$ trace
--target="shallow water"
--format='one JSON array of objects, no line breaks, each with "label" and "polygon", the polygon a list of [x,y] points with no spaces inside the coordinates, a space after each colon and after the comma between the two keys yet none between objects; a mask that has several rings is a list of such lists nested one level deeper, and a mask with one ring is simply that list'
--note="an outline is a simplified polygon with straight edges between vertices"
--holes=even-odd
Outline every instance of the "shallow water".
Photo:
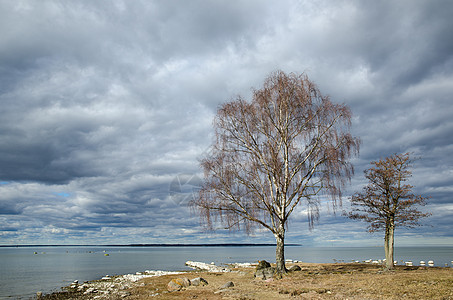
[{"label": "shallow water", "polygon": [[[60,287],[68,285],[76,279],[80,282],[98,279],[106,275],[125,274],[148,270],[189,270],[184,264],[188,260],[219,264],[235,262],[253,262],[259,259],[265,259],[271,262],[275,262],[275,247],[268,246],[252,247],[108,247],[96,247],[80,246],[76,247],[0,247],[0,299],[27,299],[35,295],[37,291],[49,292],[60,290]],[[301,260],[305,262],[330,263],[337,261],[349,262],[355,260],[380,259],[384,258],[384,249],[380,247],[311,247],[289,246],[285,248],[285,258]],[[395,247],[395,260],[402,261],[413,261],[414,265],[418,265],[421,260],[428,261],[433,260],[436,266],[450,266],[453,259],[453,247]]]}]

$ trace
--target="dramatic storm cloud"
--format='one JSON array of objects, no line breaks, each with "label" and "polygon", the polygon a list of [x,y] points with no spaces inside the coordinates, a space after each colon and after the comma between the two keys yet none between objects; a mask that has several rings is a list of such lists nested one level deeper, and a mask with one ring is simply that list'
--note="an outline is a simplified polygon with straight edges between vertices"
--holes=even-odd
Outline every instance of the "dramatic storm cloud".
[{"label": "dramatic storm cloud", "polygon": [[[218,105],[240,94],[250,99],[252,87],[259,88],[267,75],[277,70],[307,74],[333,101],[346,103],[354,113],[352,132],[362,139],[360,156],[354,160],[356,172],[342,206],[348,208],[347,196],[365,185],[363,172],[370,162],[394,153],[411,152],[416,158],[412,180],[416,192],[431,197],[424,210],[434,213],[419,229],[396,231],[397,244],[452,244],[453,186],[453,42],[451,38],[453,2],[447,1],[226,1],[0,1],[0,244],[162,243],[253,242],[274,242],[274,237],[260,230],[250,237],[223,231],[204,233],[198,219],[186,205],[196,191],[201,177],[198,160],[212,141],[212,121]],[[381,243],[382,236],[366,234],[364,224],[350,221],[323,203],[319,224],[309,232],[305,207],[294,213],[289,229],[287,242],[311,245],[372,245]]]}]

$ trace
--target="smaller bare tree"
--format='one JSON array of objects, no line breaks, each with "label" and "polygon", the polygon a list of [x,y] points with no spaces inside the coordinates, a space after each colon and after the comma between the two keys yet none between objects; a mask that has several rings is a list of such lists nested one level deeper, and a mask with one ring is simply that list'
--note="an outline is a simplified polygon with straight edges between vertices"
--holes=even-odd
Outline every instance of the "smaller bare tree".
[{"label": "smaller bare tree", "polygon": [[423,213],[414,207],[418,205],[424,205],[427,198],[417,195],[411,193],[413,186],[408,184],[404,184],[411,176],[412,172],[408,169],[412,166],[409,153],[397,154],[370,163],[375,166],[365,170],[365,176],[368,180],[369,184],[363,188],[363,192],[354,194],[351,199],[352,210],[349,214],[349,218],[369,222],[369,232],[385,230],[385,247],[386,269],[389,270],[394,268],[394,231],[396,226],[412,227],[417,226],[420,218],[429,216],[429,213]]}]

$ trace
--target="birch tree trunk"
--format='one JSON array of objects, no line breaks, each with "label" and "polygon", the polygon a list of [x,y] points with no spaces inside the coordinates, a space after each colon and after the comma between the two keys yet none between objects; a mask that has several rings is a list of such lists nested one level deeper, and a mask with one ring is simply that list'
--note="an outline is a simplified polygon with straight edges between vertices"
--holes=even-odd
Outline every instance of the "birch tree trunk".
[{"label": "birch tree trunk", "polygon": [[385,234],[385,246],[386,266],[386,270],[390,270],[394,268],[394,224],[390,224],[386,227]]},{"label": "birch tree trunk", "polygon": [[283,226],[279,228],[278,233],[275,234],[276,242],[276,262],[277,272],[280,273],[286,273],[285,261],[284,248],[284,243],[285,231]]}]

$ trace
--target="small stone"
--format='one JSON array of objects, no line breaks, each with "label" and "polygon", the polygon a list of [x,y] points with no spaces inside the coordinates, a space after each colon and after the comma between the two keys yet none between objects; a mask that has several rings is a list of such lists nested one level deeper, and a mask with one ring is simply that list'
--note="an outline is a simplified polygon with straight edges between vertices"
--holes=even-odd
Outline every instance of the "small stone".
[{"label": "small stone", "polygon": [[206,281],[205,279],[201,277],[196,277],[198,278],[195,278],[191,280],[190,279],[191,285],[196,286],[202,285],[203,286],[208,285],[207,279]]},{"label": "small stone", "polygon": [[124,292],[124,291],[117,294],[120,296],[120,297],[125,298],[131,295],[132,294],[128,292]]},{"label": "small stone", "polygon": [[36,293],[37,299],[41,299],[43,295],[44,294],[40,291]]},{"label": "small stone", "polygon": [[296,265],[291,266],[288,270],[289,272],[300,271],[301,271],[301,270],[300,266]]},{"label": "small stone", "polygon": [[230,281],[226,283],[221,287],[220,288],[221,290],[226,289],[233,287],[234,287],[234,283],[231,281]]},{"label": "small stone", "polygon": [[96,293],[98,292],[95,288],[91,287],[92,288],[88,288],[84,293],[84,295],[90,294],[92,293]]}]

